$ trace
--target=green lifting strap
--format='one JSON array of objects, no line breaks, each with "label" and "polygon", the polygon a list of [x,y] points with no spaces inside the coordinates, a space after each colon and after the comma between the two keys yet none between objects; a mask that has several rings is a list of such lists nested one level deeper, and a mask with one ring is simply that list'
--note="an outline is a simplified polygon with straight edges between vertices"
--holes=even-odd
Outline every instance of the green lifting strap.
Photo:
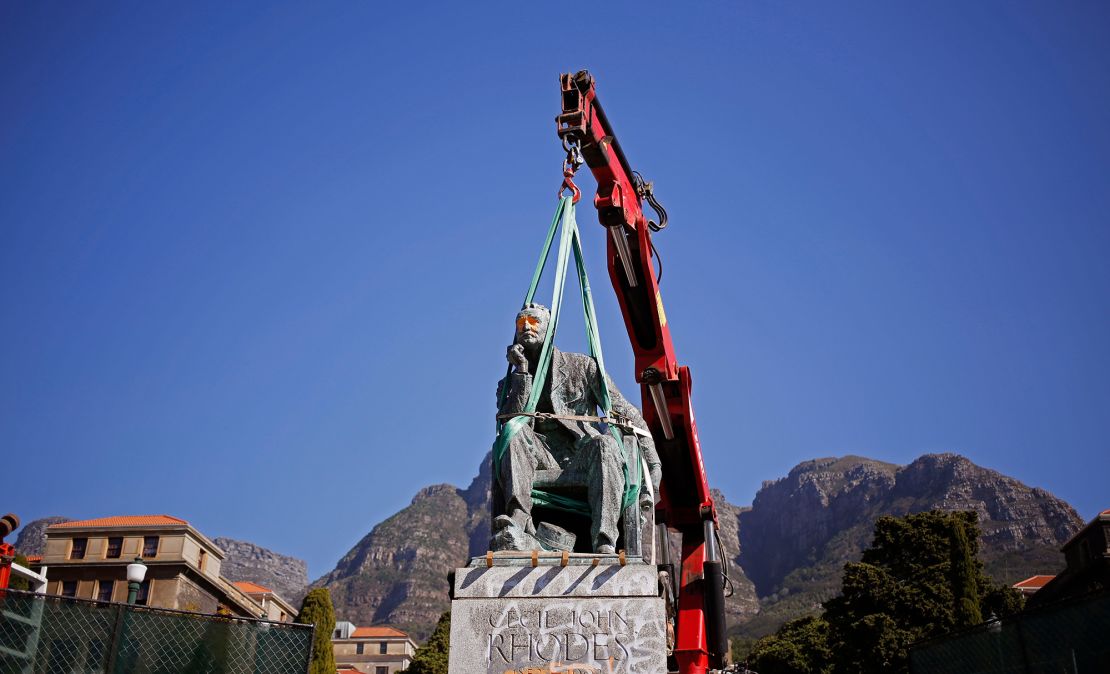
[{"label": "green lifting strap", "polygon": [[[560,316],[569,259],[573,252],[580,289],[590,356],[596,361],[601,381],[601,406],[606,417],[612,416],[612,405],[596,319],[596,313],[584,261],[573,201],[568,195],[561,198],[545,239],[538,262],[522,306],[532,303],[549,256],[556,231],[560,231],[560,242],[557,255],[549,324],[524,412],[531,413],[535,411],[550,369],[552,348]],[[622,449],[625,485],[623,504],[625,508],[636,502],[642,478],[638,442],[634,439],[626,446],[622,433],[616,426],[609,424],[607,429]],[[503,423],[498,422],[498,435],[493,447],[494,475],[500,480],[500,463],[510,440],[530,420],[529,416],[516,416]],[[533,488],[532,497],[534,504],[579,514],[590,515],[589,505],[585,501]],[[499,402],[500,407],[506,392],[502,390]]]}]

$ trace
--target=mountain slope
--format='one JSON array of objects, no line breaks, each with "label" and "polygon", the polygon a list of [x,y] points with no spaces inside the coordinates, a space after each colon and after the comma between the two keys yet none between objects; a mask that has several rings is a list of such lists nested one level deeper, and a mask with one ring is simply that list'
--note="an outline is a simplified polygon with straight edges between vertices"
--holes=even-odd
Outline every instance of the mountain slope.
[{"label": "mountain slope", "polygon": [[45,551],[46,535],[46,528],[53,524],[72,521],[72,518],[57,516],[53,516],[34,520],[24,525],[21,529],[14,545],[18,552],[26,556],[43,555]]},{"label": "mountain slope", "polygon": [[298,608],[306,593],[308,584],[307,565],[303,560],[280,554],[249,542],[223,537],[218,537],[212,540],[226,555],[221,567],[221,576],[232,581],[251,581],[274,590],[279,596]]},{"label": "mountain slope", "polygon": [[[421,490],[409,506],[378,525],[341,559],[334,570],[312,584],[330,588],[338,619],[365,625],[382,623],[400,627],[421,638],[427,636],[441,613],[449,607],[446,573],[466,563],[470,556],[482,554],[488,549],[491,475],[489,455],[481,463],[479,473],[465,491],[446,485],[438,485]],[[730,620],[740,620],[754,613],[758,605],[753,586],[731,555],[728,571],[736,592],[725,602]],[[718,492],[716,496],[720,508],[722,545],[728,550],[738,550],[738,507],[728,504]]]},{"label": "mountain slope", "polygon": [[813,460],[797,465],[785,478],[765,483],[754,499],[752,508],[740,515],[740,564],[754,582],[762,604],[761,614],[736,632],[750,636],[767,633],[788,619],[819,610],[820,602],[837,593],[843,563],[857,560],[870,541],[874,520],[883,515],[902,515],[931,509],[977,511],[983,533],[980,544],[981,556],[989,573],[1002,582],[1012,582],[1036,573],[1054,573],[1064,565],[1058,548],[1084,524],[1071,506],[1042,489],[1034,488],[954,454],[929,454],[903,467],[854,456]]},{"label": "mountain slope", "polygon": [[[843,563],[857,559],[870,540],[874,520],[881,515],[900,515],[932,509],[977,511],[984,534],[980,545],[987,570],[1006,583],[1037,573],[1051,573],[1063,564],[1057,548],[1083,524],[1072,507],[1043,490],[1033,488],[953,454],[924,455],[906,467],[856,456],[820,459],[800,463],[786,477],[764,483],[750,508],[734,506],[715,490],[722,544],[728,555],[733,592],[725,607],[733,631],[748,637],[773,631],[784,620],[818,610],[821,602],[837,592]],[[490,463],[488,454],[467,490],[441,484],[421,490],[409,506],[373,528],[329,573],[312,584],[330,588],[339,618],[363,625],[384,623],[398,626],[423,639],[441,614],[448,606],[446,573],[486,550],[489,531]]]}]

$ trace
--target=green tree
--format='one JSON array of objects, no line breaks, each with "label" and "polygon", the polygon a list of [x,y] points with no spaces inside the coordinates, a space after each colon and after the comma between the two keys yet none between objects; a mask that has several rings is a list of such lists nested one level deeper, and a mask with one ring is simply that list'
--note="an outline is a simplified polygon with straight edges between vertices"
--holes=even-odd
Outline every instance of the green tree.
[{"label": "green tree", "polygon": [[761,674],[829,674],[831,670],[831,654],[828,644],[828,635],[829,625],[822,617],[808,616],[790,621],[782,626],[775,634],[764,637],[757,641],[747,659],[748,666]]},{"label": "green tree", "polygon": [[969,627],[983,622],[980,608],[979,587],[978,577],[981,573],[981,565],[972,551],[972,545],[969,539],[967,522],[953,522],[950,546],[950,581],[954,602],[954,621],[957,628]]},{"label": "green tree", "polygon": [[792,621],[755,645],[749,663],[762,674],[863,674],[907,671],[909,646],[919,640],[944,634],[954,629],[979,623],[989,611],[1001,616],[1020,610],[1021,598],[1015,591],[995,583],[984,572],[978,557],[979,530],[976,513],[934,511],[900,517],[882,517],[876,521],[873,541],[859,562],[844,565],[841,594],[825,603],[823,616]]},{"label": "green tree", "polygon": [[883,517],[876,521],[874,541],[864,553],[861,562],[846,565],[841,595],[827,602],[825,617],[830,626],[830,645],[836,657],[836,672],[903,672],[907,670],[908,646],[917,641],[944,634],[957,628],[981,622],[985,596],[1003,604],[1009,602],[1008,589],[997,586],[983,571],[982,563],[977,558],[980,532],[976,513],[930,511],[898,518]]},{"label": "green tree", "polygon": [[335,628],[335,614],[330,594],[326,588],[317,588],[310,591],[304,599],[296,622],[314,625],[312,654],[309,667],[308,674],[336,674],[336,665],[331,640],[331,636]]},{"label": "green tree", "polygon": [[448,674],[448,664],[450,628],[450,611],[445,611],[438,620],[433,632],[425,644],[417,649],[413,660],[407,669],[402,671],[401,674]]}]

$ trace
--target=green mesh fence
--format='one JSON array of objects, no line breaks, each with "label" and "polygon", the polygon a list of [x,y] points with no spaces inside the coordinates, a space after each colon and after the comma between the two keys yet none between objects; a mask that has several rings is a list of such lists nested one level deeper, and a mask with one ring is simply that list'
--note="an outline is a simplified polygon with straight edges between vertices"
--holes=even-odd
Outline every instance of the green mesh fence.
[{"label": "green mesh fence", "polygon": [[967,632],[918,644],[910,649],[910,671],[915,674],[942,672],[954,674],[1002,673],[1075,674],[1110,672],[1110,593],[1103,593],[1028,611],[990,625],[984,625]]},{"label": "green mesh fence", "polygon": [[110,603],[95,602],[22,592],[10,591],[0,594],[0,674],[303,674],[307,671],[312,639],[312,626],[208,615]]}]

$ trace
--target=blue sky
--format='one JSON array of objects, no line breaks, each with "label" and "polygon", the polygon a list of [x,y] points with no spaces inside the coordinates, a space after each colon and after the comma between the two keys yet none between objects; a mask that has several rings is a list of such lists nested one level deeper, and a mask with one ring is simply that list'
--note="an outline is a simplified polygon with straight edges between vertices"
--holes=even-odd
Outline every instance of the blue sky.
[{"label": "blue sky", "polygon": [[[366,532],[430,483],[468,484],[493,438],[493,399],[514,317],[554,203],[562,155],[554,131],[559,73],[588,67],[632,164],[652,180],[673,224],[654,238],[665,262],[662,290],[680,360],[693,369],[699,426],[710,483],[740,505],[801,460],[852,453],[903,464],[926,452],[953,451],[1069,500],[1085,519],[1110,506],[1104,485],[1110,466],[1110,44],[1110,5],[1101,2],[645,3],[542,7],[528,3],[117,3],[6,3],[0,6],[0,441],[7,458],[3,508],[24,517],[167,513],[187,518],[205,533],[246,539],[308,560],[313,578],[325,572]],[[588,205],[580,214],[609,368],[624,391],[635,397],[630,351],[603,266],[604,233]],[[560,346],[581,349],[580,320],[563,322]]]}]

